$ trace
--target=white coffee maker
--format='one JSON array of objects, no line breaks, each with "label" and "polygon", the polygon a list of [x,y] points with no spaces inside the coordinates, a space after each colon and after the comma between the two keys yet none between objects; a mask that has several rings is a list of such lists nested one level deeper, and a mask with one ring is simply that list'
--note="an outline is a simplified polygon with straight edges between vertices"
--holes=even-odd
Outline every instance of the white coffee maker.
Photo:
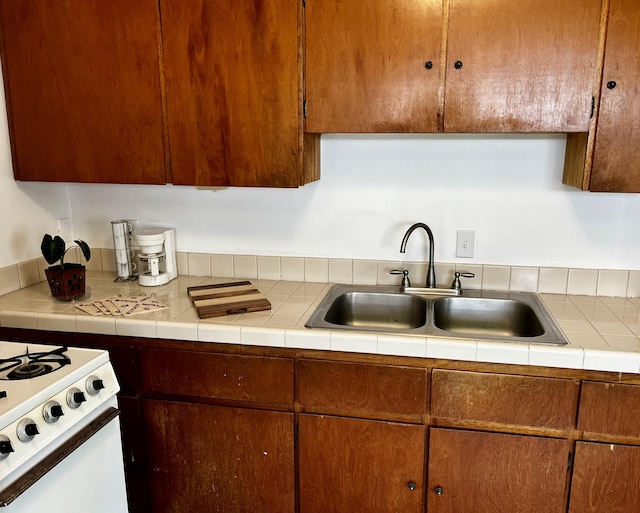
[{"label": "white coffee maker", "polygon": [[155,228],[140,228],[133,234],[133,246],[136,251],[136,259],[138,263],[138,282],[144,286],[156,286],[165,284],[177,277],[177,270],[175,248],[175,230],[168,228]]}]

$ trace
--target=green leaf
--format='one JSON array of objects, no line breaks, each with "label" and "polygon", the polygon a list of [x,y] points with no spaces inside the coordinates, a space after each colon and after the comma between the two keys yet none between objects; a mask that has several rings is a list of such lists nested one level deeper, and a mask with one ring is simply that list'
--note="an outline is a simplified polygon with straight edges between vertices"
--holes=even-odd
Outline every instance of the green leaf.
[{"label": "green leaf", "polygon": [[86,261],[89,261],[91,257],[91,252],[90,248],[87,243],[81,240],[74,240],[75,243],[79,246],[82,251],[83,254]]},{"label": "green leaf", "polygon": [[52,237],[51,235],[45,233],[41,245],[41,252],[46,261],[51,265],[53,265],[60,260],[64,255],[66,246],[64,240],[59,236]]}]

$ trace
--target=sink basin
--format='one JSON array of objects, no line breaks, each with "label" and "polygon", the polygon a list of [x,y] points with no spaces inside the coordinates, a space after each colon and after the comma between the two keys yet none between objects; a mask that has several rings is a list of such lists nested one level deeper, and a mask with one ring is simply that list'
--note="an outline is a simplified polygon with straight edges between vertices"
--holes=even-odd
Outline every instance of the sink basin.
[{"label": "sink basin", "polygon": [[427,302],[420,297],[397,293],[367,292],[347,292],[340,295],[333,301],[324,318],[326,322],[337,325],[383,330],[412,329],[425,325],[427,318]]},{"label": "sink basin", "polygon": [[435,327],[452,333],[473,335],[479,333],[499,337],[536,337],[544,335],[545,329],[533,309],[525,303],[511,299],[478,298],[472,297],[448,297],[435,300],[433,305],[434,321]]},{"label": "sink basin", "polygon": [[423,296],[402,292],[399,287],[380,286],[334,285],[316,309],[305,325],[310,328],[369,331],[383,333],[479,339],[540,344],[565,345],[567,341],[536,294],[515,292],[475,291],[464,291],[462,296]]}]

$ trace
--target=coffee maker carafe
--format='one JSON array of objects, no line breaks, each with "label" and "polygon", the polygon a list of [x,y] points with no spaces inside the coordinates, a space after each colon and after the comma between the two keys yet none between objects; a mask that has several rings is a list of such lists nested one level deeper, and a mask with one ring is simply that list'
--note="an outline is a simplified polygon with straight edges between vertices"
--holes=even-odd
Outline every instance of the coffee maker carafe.
[{"label": "coffee maker carafe", "polygon": [[134,233],[133,240],[134,247],[137,251],[136,256],[138,263],[138,282],[144,286],[156,286],[165,284],[177,277],[177,271],[175,249],[175,230],[166,228],[141,228]]}]

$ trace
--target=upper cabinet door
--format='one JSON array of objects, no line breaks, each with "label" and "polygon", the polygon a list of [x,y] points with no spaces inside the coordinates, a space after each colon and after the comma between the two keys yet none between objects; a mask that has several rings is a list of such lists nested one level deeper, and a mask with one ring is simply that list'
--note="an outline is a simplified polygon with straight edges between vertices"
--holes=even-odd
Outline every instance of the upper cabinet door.
[{"label": "upper cabinet door", "polygon": [[640,76],[640,3],[636,0],[611,0],[605,54],[601,96],[595,141],[595,148],[590,187],[591,191],[640,192],[640,152],[637,144],[640,139],[640,103],[638,99]]},{"label": "upper cabinet door", "polygon": [[161,0],[162,29],[166,79],[167,107],[173,184],[257,186],[298,186],[301,163],[302,138],[300,41],[298,31],[301,15],[300,0],[249,1],[245,0]]},{"label": "upper cabinet door", "polygon": [[5,90],[13,155],[14,175],[19,180],[143,183],[165,183],[165,173],[159,61],[157,1],[153,0],[85,0],[81,1],[19,0],[0,0],[0,14]]},{"label": "upper cabinet door", "polygon": [[336,132],[434,132],[443,130],[439,107],[442,0],[306,0],[306,94],[307,108],[306,131],[313,133]]},{"label": "upper cabinet door", "polygon": [[448,39],[447,53],[445,131],[451,132],[588,132],[596,70],[601,6],[601,0],[501,0],[495,1],[449,0]]}]

